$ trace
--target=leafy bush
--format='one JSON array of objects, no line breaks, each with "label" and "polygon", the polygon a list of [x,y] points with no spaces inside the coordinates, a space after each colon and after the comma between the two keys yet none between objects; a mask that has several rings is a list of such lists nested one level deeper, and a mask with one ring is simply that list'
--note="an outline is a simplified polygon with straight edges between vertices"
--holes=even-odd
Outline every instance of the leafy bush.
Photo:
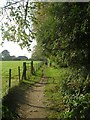
[{"label": "leafy bush", "polygon": [[90,118],[90,78],[89,74],[87,75],[85,75],[85,72],[83,75],[83,70],[79,69],[79,70],[70,73],[69,78],[68,76],[66,80],[65,78],[62,82],[62,92],[64,104],[67,106],[67,110],[66,108],[65,111],[61,113],[61,118],[65,119],[66,120],[89,120]]}]

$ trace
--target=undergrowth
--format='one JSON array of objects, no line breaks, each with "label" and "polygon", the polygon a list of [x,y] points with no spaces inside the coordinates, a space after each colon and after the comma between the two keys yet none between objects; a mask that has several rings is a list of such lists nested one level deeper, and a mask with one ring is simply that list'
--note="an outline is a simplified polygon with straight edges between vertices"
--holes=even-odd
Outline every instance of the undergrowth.
[{"label": "undergrowth", "polygon": [[49,77],[48,78],[48,83],[46,87],[45,88],[45,94],[49,103],[47,102],[47,105],[49,105],[52,112],[49,113],[48,117],[51,118],[56,118],[62,120],[90,120],[90,78],[89,73],[87,76],[88,71],[81,69],[72,71],[72,69],[68,68],[62,68],[62,67],[59,69],[51,68],[47,68],[45,71],[45,76]]}]

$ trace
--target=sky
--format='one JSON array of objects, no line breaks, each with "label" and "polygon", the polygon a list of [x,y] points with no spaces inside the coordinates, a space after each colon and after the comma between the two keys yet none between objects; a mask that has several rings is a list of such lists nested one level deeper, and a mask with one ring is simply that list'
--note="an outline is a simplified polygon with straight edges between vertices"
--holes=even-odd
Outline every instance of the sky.
[{"label": "sky", "polygon": [[[8,50],[9,51],[11,56],[14,55],[17,57],[18,56],[28,56],[26,57],[31,58],[31,53],[32,55],[33,48],[36,44],[36,41],[34,40],[31,45],[30,48],[31,48],[31,52],[28,52],[26,48],[22,49],[20,47],[18,44],[13,42],[7,41],[4,42],[3,46],[0,45],[0,53],[4,50]],[[0,7],[4,6],[6,2],[6,0],[0,0]],[[0,44],[2,40],[1,34],[1,30],[0,32]]]},{"label": "sky", "polygon": [[32,51],[31,52],[28,52],[26,48],[23,49],[23,51],[17,43],[5,41],[5,44],[4,42],[3,46],[4,47],[0,46],[0,53],[4,50],[8,50],[9,51],[11,56],[13,55],[17,57],[18,56],[28,56],[26,57],[31,58],[31,55],[33,50],[33,47],[36,43],[36,41],[33,41],[30,47],[31,49]]}]

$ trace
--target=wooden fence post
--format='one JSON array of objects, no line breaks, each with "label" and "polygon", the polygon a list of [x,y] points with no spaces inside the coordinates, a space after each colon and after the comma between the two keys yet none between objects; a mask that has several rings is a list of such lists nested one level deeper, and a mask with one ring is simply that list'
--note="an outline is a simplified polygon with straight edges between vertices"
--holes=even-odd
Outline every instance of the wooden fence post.
[{"label": "wooden fence post", "polygon": [[9,90],[11,86],[11,69],[9,69]]},{"label": "wooden fence post", "polygon": [[22,79],[26,80],[26,62],[23,62],[23,70]]},{"label": "wooden fence post", "polygon": [[18,71],[19,81],[20,83],[20,66],[18,66]]},{"label": "wooden fence post", "polygon": [[33,61],[31,61],[31,74],[33,74],[33,68],[34,70],[33,65]]}]

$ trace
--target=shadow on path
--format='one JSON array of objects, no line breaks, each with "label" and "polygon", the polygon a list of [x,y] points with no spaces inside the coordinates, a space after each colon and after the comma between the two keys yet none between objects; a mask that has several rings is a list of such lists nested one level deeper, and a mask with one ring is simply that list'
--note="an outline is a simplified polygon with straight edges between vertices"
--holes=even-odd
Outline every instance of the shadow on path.
[{"label": "shadow on path", "polygon": [[[24,102],[22,101],[27,102],[26,100],[26,96],[25,95],[28,90],[30,90],[30,88],[31,88],[29,84],[21,83],[19,85],[14,87],[10,89],[8,94],[5,96],[4,97],[2,101],[2,105],[3,105],[11,111],[9,112],[5,111],[5,108],[1,109],[4,111],[5,116],[10,117],[12,116],[10,115],[11,113],[13,117],[14,114],[16,117],[20,117],[19,116],[17,113],[17,109],[19,108],[19,104],[22,103]],[[8,115],[9,116],[6,115],[7,113]]]},{"label": "shadow on path", "polygon": [[[8,108],[12,113],[12,116],[8,114],[7,118],[9,118],[9,117],[11,118],[14,114],[16,118],[40,118],[38,117],[42,118],[46,118],[46,109],[50,109],[43,104],[45,102],[43,98],[44,96],[44,87],[47,83],[47,78],[43,78],[43,77],[39,80],[41,81],[32,86],[28,84],[24,83],[22,83],[15,87],[10,90],[7,96],[4,97],[2,104]],[[6,119],[4,118],[4,116],[2,120]]]}]

